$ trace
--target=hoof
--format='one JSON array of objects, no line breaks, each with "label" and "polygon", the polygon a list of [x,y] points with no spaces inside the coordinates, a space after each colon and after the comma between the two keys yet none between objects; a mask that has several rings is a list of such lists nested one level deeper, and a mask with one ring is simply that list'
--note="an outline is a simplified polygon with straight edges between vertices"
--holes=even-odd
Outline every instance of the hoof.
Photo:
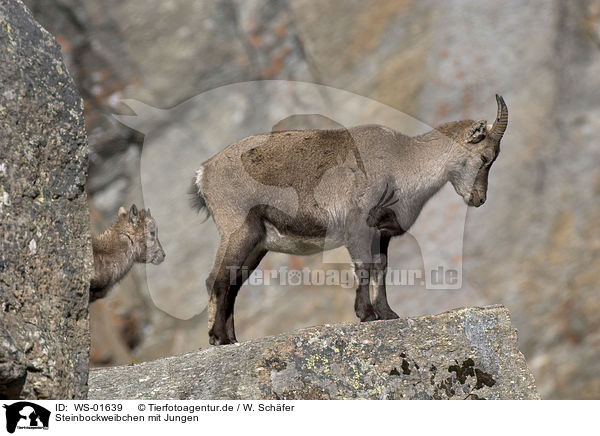
[{"label": "hoof", "polygon": [[211,336],[209,339],[209,343],[212,345],[217,345],[215,346],[221,345],[225,345],[230,344],[236,342],[235,340],[233,341],[232,342],[229,338],[225,338],[221,339],[214,336]]},{"label": "hoof", "polygon": [[209,333],[209,343],[212,345],[225,345],[237,342],[236,338],[235,337],[231,338],[224,334],[220,335],[211,330]]},{"label": "hoof", "polygon": [[398,319],[399,317],[394,311],[388,308],[387,309],[381,310],[382,311],[376,310],[378,319],[381,320],[385,320]]},{"label": "hoof", "polygon": [[378,319],[378,318],[375,312],[371,309],[365,313],[359,315],[357,314],[361,321],[361,322],[365,322],[374,321]]}]

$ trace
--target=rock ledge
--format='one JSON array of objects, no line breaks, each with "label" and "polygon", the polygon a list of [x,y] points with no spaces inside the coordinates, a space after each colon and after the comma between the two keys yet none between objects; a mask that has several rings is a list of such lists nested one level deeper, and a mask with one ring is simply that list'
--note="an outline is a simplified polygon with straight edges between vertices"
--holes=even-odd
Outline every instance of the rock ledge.
[{"label": "rock ledge", "polygon": [[89,382],[89,399],[442,399],[540,399],[523,355],[517,350],[517,334],[510,322],[508,310],[502,306],[457,309],[437,315],[367,323],[326,325],[226,346],[216,347],[135,365],[91,370]]}]

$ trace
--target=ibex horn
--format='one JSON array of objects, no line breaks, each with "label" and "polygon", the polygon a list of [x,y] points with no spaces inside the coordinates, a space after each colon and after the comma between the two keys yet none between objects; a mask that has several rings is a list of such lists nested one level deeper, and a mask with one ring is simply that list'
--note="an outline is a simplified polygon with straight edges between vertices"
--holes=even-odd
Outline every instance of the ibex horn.
[{"label": "ibex horn", "polygon": [[496,98],[498,107],[497,112],[497,117],[490,131],[489,136],[498,141],[500,141],[506,129],[508,121],[508,110],[506,105],[503,99],[500,95],[496,94]]}]

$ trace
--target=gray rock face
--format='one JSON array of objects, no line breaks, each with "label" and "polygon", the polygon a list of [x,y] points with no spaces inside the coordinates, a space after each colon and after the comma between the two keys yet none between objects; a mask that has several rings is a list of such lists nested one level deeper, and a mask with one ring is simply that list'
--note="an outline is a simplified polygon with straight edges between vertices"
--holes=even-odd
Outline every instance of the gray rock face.
[{"label": "gray rock face", "polygon": [[499,305],[481,308],[465,308],[433,316],[356,324],[327,325],[227,346],[223,346],[131,366],[92,370],[90,374],[90,399],[100,399],[381,399],[540,399],[523,356],[518,350],[516,330],[511,326],[508,310]]},{"label": "gray rock face", "polygon": [[54,38],[36,22],[20,1],[0,2],[0,272],[0,300],[2,315],[0,319],[0,398],[84,398],[87,391],[87,372],[89,353],[87,306],[92,257],[87,203],[84,191],[87,165],[87,147],[81,100],[63,63],[60,49]]}]

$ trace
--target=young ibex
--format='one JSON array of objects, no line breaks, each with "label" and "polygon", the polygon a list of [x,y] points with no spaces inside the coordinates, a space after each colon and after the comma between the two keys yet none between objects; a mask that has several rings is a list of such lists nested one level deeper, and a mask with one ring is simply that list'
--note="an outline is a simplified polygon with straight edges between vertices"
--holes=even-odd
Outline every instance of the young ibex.
[{"label": "young ibex", "polygon": [[142,210],[138,213],[137,207],[133,204],[128,213],[122,206],[119,210],[117,221],[101,235],[92,237],[92,242],[94,265],[94,274],[90,284],[89,302],[92,302],[105,296],[110,288],[127,274],[135,262],[159,264],[164,260],[165,254],[158,238],[158,229],[156,223],[149,210]]},{"label": "young ibex", "polygon": [[[390,238],[405,233],[415,221],[425,203],[449,181],[468,205],[478,207],[486,201],[489,169],[499,154],[500,142],[508,123],[508,110],[501,96],[496,95],[498,110],[494,124],[470,120],[447,123],[423,135],[410,137],[383,126],[369,125],[337,130],[282,131],[248,137],[231,145],[204,163],[197,172],[191,188],[196,208],[208,210],[220,231],[221,239],[213,268],[207,280],[209,296],[209,335],[211,344],[228,344],[236,341],[233,315],[234,301],[243,281],[242,273],[252,273],[268,250],[293,254],[309,254],[344,245],[350,254],[359,284],[356,292],[355,311],[361,321],[398,318],[387,302],[384,276],[387,268],[387,254]],[[370,301],[369,284],[373,279],[374,299]]]}]

